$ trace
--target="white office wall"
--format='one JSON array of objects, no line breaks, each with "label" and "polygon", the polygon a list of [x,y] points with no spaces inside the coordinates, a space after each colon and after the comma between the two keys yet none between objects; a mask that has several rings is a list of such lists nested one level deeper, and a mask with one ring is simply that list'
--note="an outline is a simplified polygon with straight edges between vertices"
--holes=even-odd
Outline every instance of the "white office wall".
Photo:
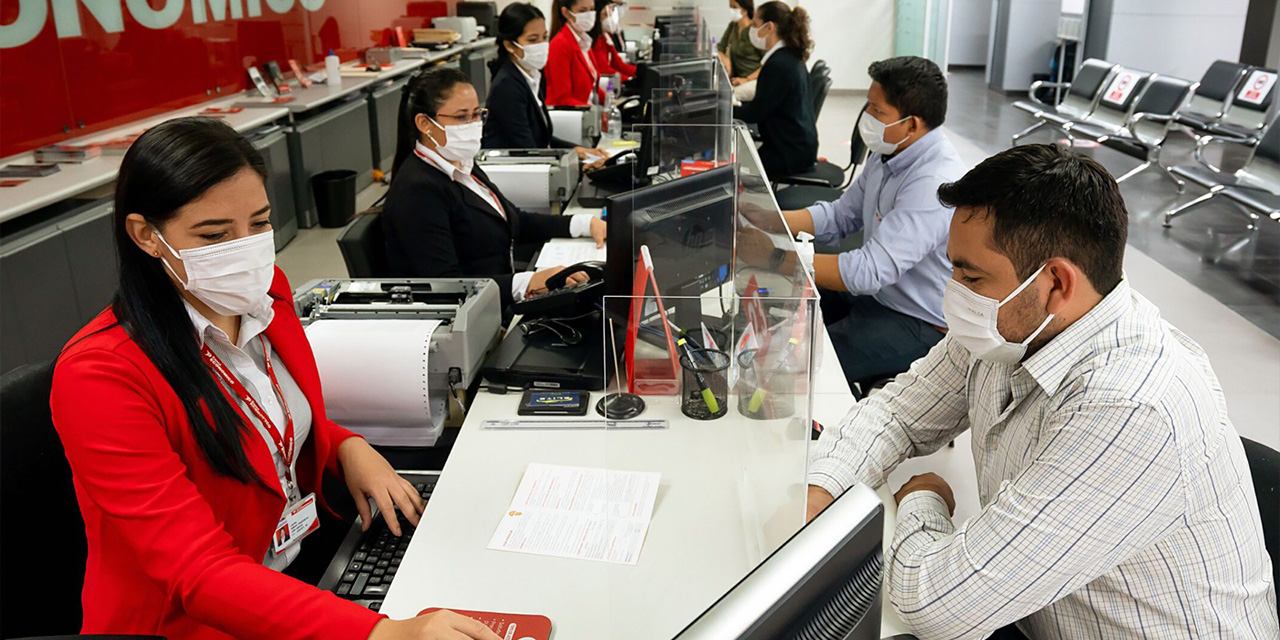
[{"label": "white office wall", "polygon": [[952,65],[968,65],[983,66],[987,65],[988,40],[991,24],[991,0],[952,0],[950,45],[948,62]]},{"label": "white office wall", "polygon": [[892,56],[895,25],[895,10],[893,0],[799,0],[798,5],[804,7],[811,15],[815,47],[811,60],[822,59],[827,61],[832,70],[833,90],[867,90],[871,81],[865,70],[872,62]]},{"label": "white office wall", "polygon": [[1116,63],[1197,81],[1211,63],[1218,59],[1239,60],[1248,0],[1114,0],[1106,57]]}]

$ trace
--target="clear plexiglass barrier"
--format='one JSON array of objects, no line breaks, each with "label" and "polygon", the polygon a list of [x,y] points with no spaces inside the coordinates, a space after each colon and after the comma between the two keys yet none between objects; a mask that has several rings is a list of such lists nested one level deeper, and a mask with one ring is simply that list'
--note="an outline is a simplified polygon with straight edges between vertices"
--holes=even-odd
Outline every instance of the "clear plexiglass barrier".
[{"label": "clear plexiglass barrier", "polygon": [[812,376],[819,347],[818,301],[808,274],[796,265],[794,250],[744,127],[658,124],[648,132],[656,170],[633,191],[610,200],[608,293],[603,299],[598,337],[603,343],[603,403],[616,422],[602,432],[598,467],[608,472],[602,507],[613,563],[601,562],[582,568],[583,606],[599,610],[604,626],[593,638],[671,639],[803,526],[814,386]]}]

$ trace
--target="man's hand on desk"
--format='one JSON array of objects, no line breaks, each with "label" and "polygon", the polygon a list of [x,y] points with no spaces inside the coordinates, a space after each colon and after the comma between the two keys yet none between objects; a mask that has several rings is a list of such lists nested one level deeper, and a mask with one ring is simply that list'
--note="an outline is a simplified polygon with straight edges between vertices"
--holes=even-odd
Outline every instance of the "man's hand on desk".
[{"label": "man's hand on desk", "polygon": [[425,507],[419,494],[413,485],[398,475],[388,462],[361,437],[348,437],[338,447],[338,458],[347,486],[353,498],[362,521],[362,529],[367,531],[371,525],[372,517],[369,500],[374,500],[393,534],[400,536],[402,532],[395,510],[397,506],[410,522],[416,526]]},{"label": "man's hand on desk", "polygon": [[834,502],[835,498],[823,488],[813,485],[808,486],[807,504],[806,523],[813,520],[819,514]]},{"label": "man's hand on desk", "polygon": [[404,620],[383,619],[377,623],[368,637],[368,640],[502,640],[497,634],[475,619],[445,610],[441,610]]},{"label": "man's hand on desk", "polygon": [[590,225],[590,233],[593,240],[595,240],[597,248],[604,248],[607,237],[607,222],[600,218],[592,218]]},{"label": "man's hand on desk", "polygon": [[746,202],[740,202],[739,207],[739,212],[748,222],[762,230],[772,233],[786,233],[786,229],[777,212]]},{"label": "man's hand on desk", "polygon": [[[742,262],[750,266],[760,268],[781,269],[788,255],[793,255],[795,252],[788,252],[784,250],[779,253],[775,253],[776,246],[769,235],[759,229],[743,228],[739,231],[737,253]],[[779,256],[783,260],[778,260]]]},{"label": "man's hand on desk", "polygon": [[950,515],[954,516],[955,508],[955,501],[952,489],[944,479],[933,473],[927,473],[912,477],[894,494],[895,502],[900,505],[907,495],[913,492],[925,490],[934,492],[943,498],[948,507]]}]

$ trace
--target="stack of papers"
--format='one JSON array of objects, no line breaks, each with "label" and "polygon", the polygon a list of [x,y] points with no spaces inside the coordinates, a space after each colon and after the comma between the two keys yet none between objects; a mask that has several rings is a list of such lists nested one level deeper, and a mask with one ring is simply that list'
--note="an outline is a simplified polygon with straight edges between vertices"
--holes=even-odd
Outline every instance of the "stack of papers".
[{"label": "stack of papers", "polygon": [[603,469],[535,464],[530,464],[511,504],[488,545],[489,549],[636,565],[650,523],[660,481],[660,474]]},{"label": "stack of papers", "polygon": [[594,240],[589,238],[565,239],[561,238],[548,241],[543,247],[534,265],[536,271],[558,266],[570,266],[586,261],[605,261],[607,253],[606,248],[597,248]]}]

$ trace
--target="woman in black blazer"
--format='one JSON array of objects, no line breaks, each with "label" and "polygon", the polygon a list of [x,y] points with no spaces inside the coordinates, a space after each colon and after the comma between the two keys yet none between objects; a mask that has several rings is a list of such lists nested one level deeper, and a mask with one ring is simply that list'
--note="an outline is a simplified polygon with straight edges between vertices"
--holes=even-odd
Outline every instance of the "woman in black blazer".
[{"label": "woman in black blazer", "polygon": [[[479,147],[485,113],[467,76],[457,69],[437,68],[415,76],[405,88],[400,107],[397,153],[381,219],[385,235],[392,277],[466,277],[495,279],[499,285],[504,310],[514,301],[545,291],[547,279],[564,268],[559,266],[536,272],[515,273],[512,258],[513,243],[542,242],[555,237],[591,237],[603,247],[606,224],[591,214],[564,216],[527,213],[512,204],[473,162]],[[570,285],[586,280],[580,273],[568,277]]]},{"label": "woman in black blazer", "polygon": [[545,17],[537,7],[527,3],[514,3],[503,9],[498,22],[498,56],[491,65],[495,73],[486,104],[490,115],[485,123],[482,145],[486,149],[509,148],[554,148],[575,149],[582,160],[607,158],[607,151],[585,148],[554,136],[550,119],[545,105],[546,85],[541,73],[548,57],[549,43]]},{"label": "woman in black blazer", "polygon": [[755,99],[734,108],[734,117],[745,122],[758,124],[763,141],[758,151],[766,173],[778,177],[804,172],[813,168],[817,158],[818,138],[808,73],[805,64],[813,44],[809,35],[809,18],[803,8],[792,9],[777,1],[761,5],[754,13],[750,36],[753,44],[765,52],[757,82]]}]

